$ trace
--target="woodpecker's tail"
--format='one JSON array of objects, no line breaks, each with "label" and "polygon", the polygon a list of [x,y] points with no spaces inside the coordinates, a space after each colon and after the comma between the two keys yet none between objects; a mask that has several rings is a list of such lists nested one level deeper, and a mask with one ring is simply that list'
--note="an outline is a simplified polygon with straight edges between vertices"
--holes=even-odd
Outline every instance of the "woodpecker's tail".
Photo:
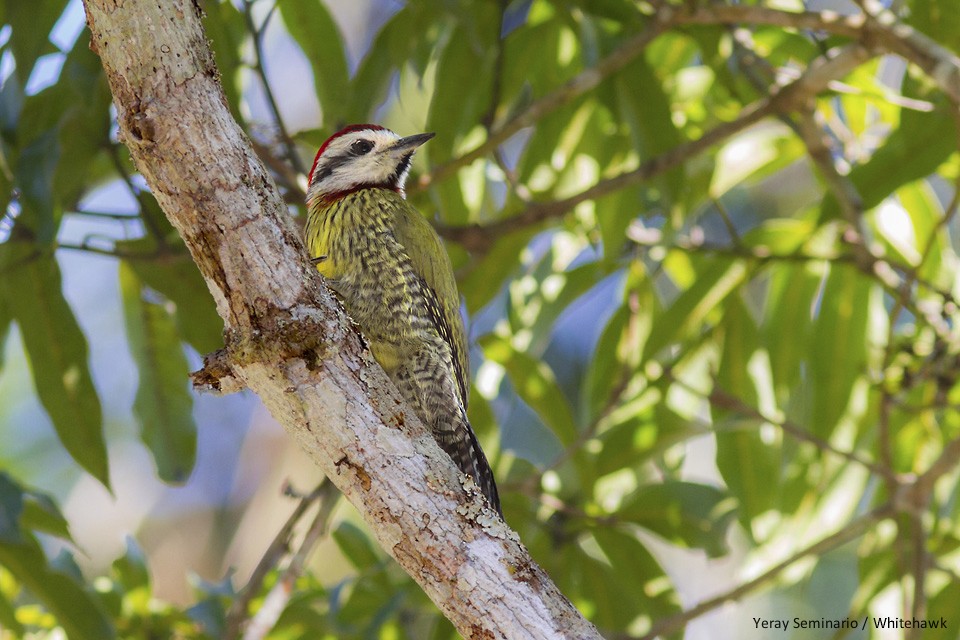
[{"label": "woodpecker's tail", "polygon": [[467,437],[459,437],[450,449],[444,444],[443,447],[462,471],[471,476],[486,498],[491,507],[503,518],[498,491],[493,473],[488,461],[471,427],[467,421],[463,420],[461,426],[466,432]]},{"label": "woodpecker's tail", "polygon": [[446,452],[461,471],[472,478],[483,494],[492,508],[503,518],[497,487],[492,470],[466,417],[459,411],[448,411],[434,418],[432,428],[434,437],[442,449]]},{"label": "woodpecker's tail", "polygon": [[391,372],[391,376],[401,393],[414,410],[430,429],[434,438],[462,472],[471,477],[486,498],[490,506],[502,516],[501,506],[493,472],[470,425],[456,388],[454,376],[441,366],[437,366],[430,357],[421,357],[405,363]]}]

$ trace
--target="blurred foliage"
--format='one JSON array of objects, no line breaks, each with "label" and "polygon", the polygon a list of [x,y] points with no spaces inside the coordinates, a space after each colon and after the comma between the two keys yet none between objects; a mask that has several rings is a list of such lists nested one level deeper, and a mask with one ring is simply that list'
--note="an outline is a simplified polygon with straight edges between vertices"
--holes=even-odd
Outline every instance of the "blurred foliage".
[{"label": "blurred foliage", "polygon": [[[736,542],[744,558],[765,567],[865,517],[870,524],[851,547],[826,543],[801,570],[770,576],[761,586],[800,600],[823,587],[831,615],[861,619],[892,593],[931,616],[954,613],[960,587],[960,501],[956,500],[960,343],[957,333],[957,181],[960,176],[956,108],[918,68],[877,59],[863,63],[805,112],[786,112],[723,137],[719,144],[547,215],[550,205],[630,172],[737,118],[769,93],[773,70],[797,73],[846,39],[801,29],[671,25],[641,49],[630,42],[655,24],[651,9],[628,0],[419,1],[390,7],[356,61],[332,12],[319,0],[205,1],[205,22],[228,100],[291,203],[302,200],[301,172],[319,143],[346,123],[376,121],[403,133],[432,130],[438,135],[418,156],[409,196],[451,240],[449,246],[473,323],[475,385],[470,416],[497,471],[507,520],[571,600],[607,635],[637,638],[682,610],[667,545],[722,558]],[[199,273],[117,141],[105,78],[84,34],[65,47],[50,37],[66,0],[0,3],[0,345],[17,325],[37,395],[67,453],[108,488],[107,445],[98,389],[90,373],[86,335],[64,294],[57,252],[86,250],[118,260],[126,340],[140,376],[133,412],[160,479],[183,483],[195,465],[196,437],[186,346],[204,354],[219,347],[222,325]],[[240,588],[231,581],[195,584],[195,605],[180,609],[155,598],[144,556],[133,540],[107,576],[83,577],[71,555],[69,527],[53,499],[0,472],[0,637],[42,637],[59,626],[71,638],[219,638]],[[357,527],[342,521],[331,535],[355,574],[333,585],[310,573],[300,578],[269,638],[451,638],[456,634],[409,578]],[[302,49],[321,111],[314,127],[290,132],[274,111],[267,121],[248,119],[251,90],[262,88],[272,61],[262,46],[267,25]],[[950,49],[960,47],[960,19],[951,0],[910,0],[899,4],[905,22]],[[61,240],[61,224],[69,217],[111,219],[118,233],[73,244]],[[128,191],[137,208],[122,215],[86,210],[83,199],[106,184]],[[893,500],[910,479],[932,469],[952,482],[930,483],[916,513]],[[815,159],[804,117],[829,146],[827,167]],[[281,574],[274,569],[249,602],[256,612]],[[460,160],[491,137],[501,144],[470,161]],[[516,134],[498,138],[518,118],[530,118]],[[267,101],[284,102],[282,87],[273,86]]]}]

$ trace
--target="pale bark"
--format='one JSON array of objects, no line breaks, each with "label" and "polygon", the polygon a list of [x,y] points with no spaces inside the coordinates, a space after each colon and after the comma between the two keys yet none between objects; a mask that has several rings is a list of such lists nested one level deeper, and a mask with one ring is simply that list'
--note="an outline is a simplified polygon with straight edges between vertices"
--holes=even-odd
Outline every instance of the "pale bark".
[{"label": "pale bark", "polygon": [[84,0],[94,50],[100,55],[113,93],[122,139],[164,211],[182,236],[208,284],[226,328],[226,347],[209,359],[200,381],[224,392],[245,386],[257,393],[274,416],[356,507],[384,549],[411,575],[466,638],[599,638],[597,633],[533,561],[512,530],[487,508],[472,485],[464,491],[454,465],[403,403],[311,266],[274,184],[227,108],[196,5],[189,0],[136,1]]}]

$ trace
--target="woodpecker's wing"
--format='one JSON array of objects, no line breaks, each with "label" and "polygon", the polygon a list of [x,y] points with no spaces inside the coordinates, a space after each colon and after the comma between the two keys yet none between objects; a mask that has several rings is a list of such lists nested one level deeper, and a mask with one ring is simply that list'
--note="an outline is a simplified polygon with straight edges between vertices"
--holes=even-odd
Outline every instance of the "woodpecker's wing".
[{"label": "woodpecker's wing", "polygon": [[451,262],[441,240],[427,220],[407,201],[403,200],[395,219],[394,233],[397,240],[405,249],[416,271],[436,296],[437,308],[431,310],[437,329],[450,346],[464,409],[467,407],[469,392],[469,355],[464,327],[460,313],[460,300]]}]

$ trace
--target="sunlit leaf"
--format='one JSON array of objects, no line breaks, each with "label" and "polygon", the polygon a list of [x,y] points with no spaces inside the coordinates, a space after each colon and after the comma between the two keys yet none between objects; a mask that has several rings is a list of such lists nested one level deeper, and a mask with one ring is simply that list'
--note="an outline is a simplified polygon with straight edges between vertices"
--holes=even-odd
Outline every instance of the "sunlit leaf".
[{"label": "sunlit leaf", "polygon": [[801,362],[807,356],[811,340],[812,320],[817,300],[817,294],[823,278],[822,268],[815,265],[783,265],[772,274],[761,334],[771,362],[771,370],[776,391],[781,400],[789,395],[801,372]]},{"label": "sunlit leaf", "polygon": [[870,303],[872,284],[852,267],[834,264],[825,283],[819,310],[812,329],[810,371],[814,389],[810,429],[821,437],[830,436],[848,406],[853,388],[858,378],[865,374],[867,335]]},{"label": "sunlit leaf", "polygon": [[577,428],[569,402],[557,384],[556,378],[547,364],[513,348],[508,341],[490,336],[481,342],[487,358],[502,365],[506,370],[518,395],[538,414],[564,444],[570,444],[577,435]]},{"label": "sunlit leaf", "polygon": [[[946,101],[916,87],[916,83],[907,78],[904,93],[910,97],[925,100],[930,99],[934,105],[933,112],[923,112],[903,108],[899,126],[865,164],[855,167],[850,173],[850,177],[862,198],[864,207],[868,209],[876,206],[901,185],[929,176],[956,150],[956,122]],[[839,207],[831,195],[824,202],[823,209],[826,216],[835,217],[839,215]]]},{"label": "sunlit leaf", "polygon": [[644,347],[643,360],[653,357],[669,343],[701,328],[703,321],[737,287],[742,284],[748,274],[748,267],[744,262],[733,260],[718,260],[705,263],[692,286],[681,294],[659,317],[655,318],[649,337]]},{"label": "sunlit leaf", "polygon": [[[761,430],[773,428],[755,419],[748,420],[738,414],[729,415],[722,405],[713,407],[714,422],[722,426],[716,433],[716,458],[717,466],[730,492],[738,499],[740,506],[738,514],[744,527],[750,531],[753,518],[776,506],[779,491],[780,451],[779,441],[769,432],[765,442]],[[752,407],[758,407],[758,386],[765,383],[757,378],[762,371],[767,379],[767,386],[772,387],[767,361],[759,357],[759,344],[757,327],[744,305],[738,301],[732,301],[727,307],[723,323],[723,350],[716,382],[720,389]]]}]

